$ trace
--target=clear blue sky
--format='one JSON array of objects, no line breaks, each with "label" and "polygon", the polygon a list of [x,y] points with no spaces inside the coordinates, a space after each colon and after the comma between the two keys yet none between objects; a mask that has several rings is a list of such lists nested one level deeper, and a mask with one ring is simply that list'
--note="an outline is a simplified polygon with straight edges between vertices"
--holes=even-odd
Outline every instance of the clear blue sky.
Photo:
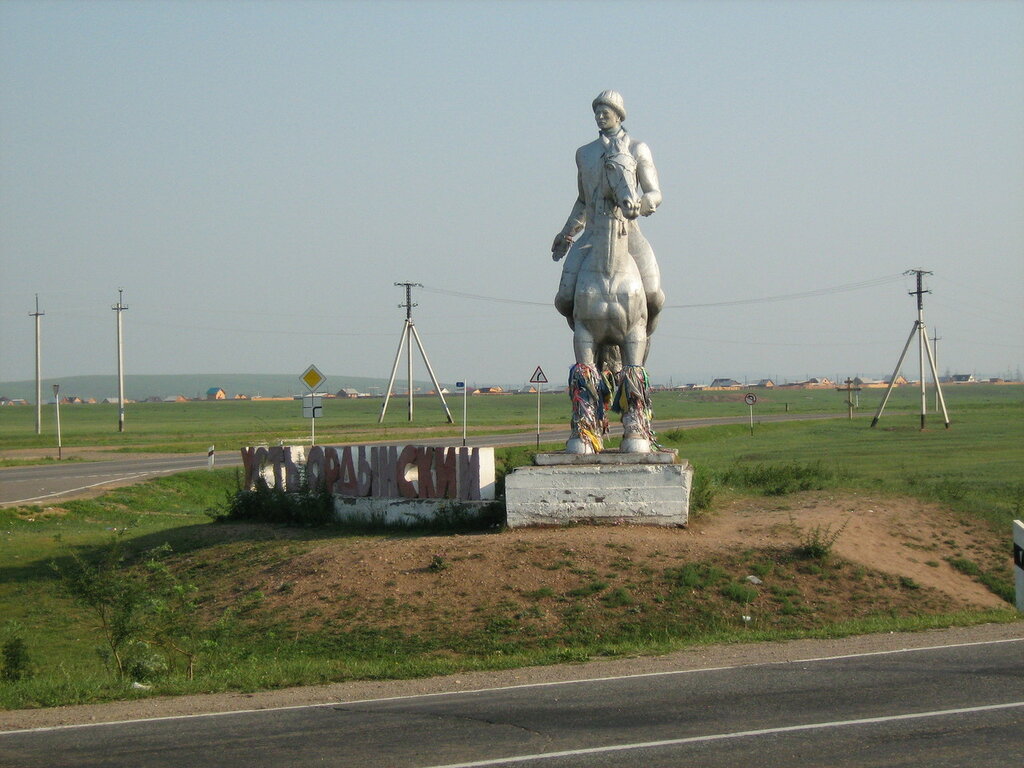
[{"label": "clear blue sky", "polygon": [[575,199],[574,149],[596,136],[589,103],[604,88],[622,91],[629,114],[626,129],[650,146],[662,180],[664,205],[642,225],[659,258],[668,302],[648,364],[655,382],[889,374],[916,318],[907,269],[930,269],[924,319],[938,334],[939,371],[1014,374],[1024,363],[1024,7],[1021,2],[284,2],[111,2],[4,0],[0,16],[0,382],[34,376],[33,301],[37,292],[43,312],[43,378],[116,372],[114,311],[119,286],[125,289],[125,356],[127,373],[301,372],[312,362],[327,373],[387,377],[405,320],[397,281],[417,281],[415,323],[441,382],[522,383],[539,364],[555,383],[572,361],[571,333],[551,305],[560,272],[548,252]]}]

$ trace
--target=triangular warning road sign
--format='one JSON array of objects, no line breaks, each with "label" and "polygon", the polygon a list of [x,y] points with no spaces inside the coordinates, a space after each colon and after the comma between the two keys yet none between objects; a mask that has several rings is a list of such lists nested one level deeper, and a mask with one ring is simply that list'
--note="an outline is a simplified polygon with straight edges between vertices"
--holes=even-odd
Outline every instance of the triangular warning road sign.
[{"label": "triangular warning road sign", "polygon": [[530,383],[548,383],[548,380],[545,375],[540,366],[538,366],[535,371],[531,379],[530,378]]}]

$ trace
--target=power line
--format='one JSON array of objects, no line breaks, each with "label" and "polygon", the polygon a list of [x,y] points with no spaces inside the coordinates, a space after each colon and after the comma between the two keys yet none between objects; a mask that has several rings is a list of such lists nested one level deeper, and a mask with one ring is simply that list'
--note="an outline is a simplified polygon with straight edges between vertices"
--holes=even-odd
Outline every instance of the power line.
[{"label": "power line", "polygon": [[[664,309],[684,309],[757,304],[816,297],[880,286],[902,280],[905,274],[900,273],[868,280],[800,292],[762,297],[703,303],[671,305],[666,305]],[[424,291],[461,298],[498,303],[516,304],[531,306],[550,306],[550,302],[542,302],[513,299],[476,294],[426,286],[422,286]]]},{"label": "power line", "polygon": [[877,278],[869,280],[800,292],[765,297],[693,304],[679,305],[666,305],[665,309],[680,309],[743,305],[767,303],[830,295],[884,285],[901,280],[905,274],[900,274]]}]

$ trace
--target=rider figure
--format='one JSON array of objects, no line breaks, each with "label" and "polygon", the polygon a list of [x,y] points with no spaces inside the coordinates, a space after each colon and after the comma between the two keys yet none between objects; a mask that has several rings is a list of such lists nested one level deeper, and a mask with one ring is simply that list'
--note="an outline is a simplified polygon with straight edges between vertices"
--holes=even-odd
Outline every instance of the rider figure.
[{"label": "rider figure", "polygon": [[[636,219],[637,214],[649,217],[662,201],[657,174],[650,151],[646,144],[632,139],[622,126],[626,113],[622,96],[615,91],[605,90],[591,103],[600,133],[596,140],[576,150],[579,195],[563,228],[556,236],[552,245],[552,259],[558,261],[568,254],[563,266],[561,279],[554,303],[557,310],[566,317],[570,327],[574,327],[573,308],[577,276],[582,262],[591,246],[589,240],[590,228],[585,228],[588,221],[604,214],[596,193],[601,185],[605,155],[628,151],[636,161],[637,187],[643,194],[632,210],[626,211],[629,252],[637,264],[647,298],[648,312],[647,335],[649,339],[655,328],[665,299],[660,284],[660,273],[652,248],[641,232]],[[574,238],[582,229],[584,233],[574,243]]]}]

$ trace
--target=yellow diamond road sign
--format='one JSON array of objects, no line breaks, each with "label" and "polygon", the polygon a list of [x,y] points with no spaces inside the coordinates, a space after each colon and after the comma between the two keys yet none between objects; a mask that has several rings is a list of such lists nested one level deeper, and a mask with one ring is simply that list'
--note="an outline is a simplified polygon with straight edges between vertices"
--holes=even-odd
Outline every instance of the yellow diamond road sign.
[{"label": "yellow diamond road sign", "polygon": [[311,391],[315,391],[325,380],[325,376],[317,369],[315,365],[310,365],[302,375],[301,379]]}]

